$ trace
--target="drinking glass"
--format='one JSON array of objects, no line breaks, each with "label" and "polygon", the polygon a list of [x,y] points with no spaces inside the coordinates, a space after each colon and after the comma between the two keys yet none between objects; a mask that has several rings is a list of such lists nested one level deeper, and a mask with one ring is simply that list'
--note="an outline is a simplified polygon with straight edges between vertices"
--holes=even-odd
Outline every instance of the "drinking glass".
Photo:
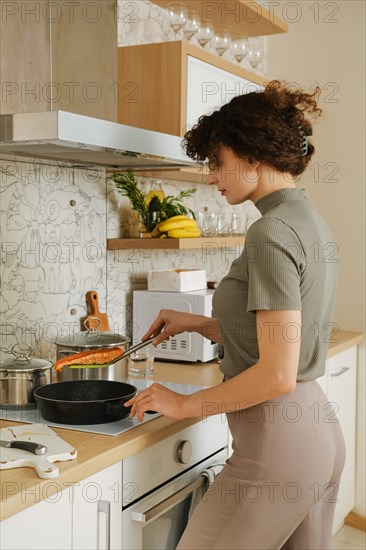
[{"label": "drinking glass", "polygon": [[128,356],[128,376],[141,376],[146,377],[152,375],[154,370],[154,357],[149,349],[150,348],[143,348],[133,353]]},{"label": "drinking glass", "polygon": [[198,12],[194,11],[188,11],[188,19],[185,25],[182,30],[183,33],[187,41],[190,42],[193,37],[197,34],[200,28],[200,18]]},{"label": "drinking glass", "polygon": [[221,33],[216,35],[213,39],[213,46],[217,54],[221,57],[225,54],[226,51],[230,48],[231,42],[231,37],[230,33],[226,30],[225,30]]},{"label": "drinking glass", "polygon": [[228,229],[228,216],[227,214],[222,212],[218,212],[217,214],[216,212],[216,235],[219,236],[223,236],[227,235]]},{"label": "drinking glass", "polygon": [[140,215],[139,226],[139,238],[151,238],[151,233],[159,222],[161,214],[161,212],[156,211],[152,211],[143,216]]},{"label": "drinking glass", "polygon": [[187,10],[184,4],[180,2],[172,2],[167,5],[167,20],[169,25],[175,33],[177,39],[179,31],[186,25],[188,15]]},{"label": "drinking glass", "polygon": [[230,217],[228,232],[229,232],[229,235],[234,236],[244,235],[246,231],[246,215],[242,213],[232,213]]},{"label": "drinking glass", "polygon": [[216,213],[212,212],[205,212],[203,216],[202,225],[202,233],[203,237],[209,237],[214,236],[217,234],[216,223]]},{"label": "drinking glass", "polygon": [[249,48],[247,56],[247,59],[250,64],[253,68],[256,68],[263,58],[263,48],[261,43],[256,42],[253,42],[249,43]]},{"label": "drinking glass", "polygon": [[240,64],[243,59],[247,56],[249,49],[249,45],[247,39],[238,39],[233,42],[231,48],[231,52],[237,63]]},{"label": "drinking glass", "polygon": [[204,48],[210,42],[214,35],[214,28],[211,22],[205,22],[199,29],[196,35],[196,38],[201,47]]}]

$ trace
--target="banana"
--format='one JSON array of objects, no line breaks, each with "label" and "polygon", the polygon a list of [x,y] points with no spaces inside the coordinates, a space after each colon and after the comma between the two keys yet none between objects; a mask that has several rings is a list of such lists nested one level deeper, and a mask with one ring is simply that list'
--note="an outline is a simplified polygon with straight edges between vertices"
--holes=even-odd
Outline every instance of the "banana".
[{"label": "banana", "polygon": [[170,218],[169,219],[162,222],[157,226],[158,230],[163,233],[174,229],[192,228],[195,229],[197,228],[197,224],[195,220],[189,218],[172,221],[174,219]]},{"label": "banana", "polygon": [[193,219],[186,215],[177,215],[168,218],[162,221],[161,223],[163,223],[167,221],[175,221],[191,219]]},{"label": "banana", "polygon": [[156,226],[151,233],[151,237],[153,238],[157,238],[161,236],[161,234],[157,226]]},{"label": "banana", "polygon": [[200,229],[197,227],[195,228],[184,228],[172,229],[167,232],[168,236],[168,237],[175,238],[195,238],[200,237],[201,233]]}]

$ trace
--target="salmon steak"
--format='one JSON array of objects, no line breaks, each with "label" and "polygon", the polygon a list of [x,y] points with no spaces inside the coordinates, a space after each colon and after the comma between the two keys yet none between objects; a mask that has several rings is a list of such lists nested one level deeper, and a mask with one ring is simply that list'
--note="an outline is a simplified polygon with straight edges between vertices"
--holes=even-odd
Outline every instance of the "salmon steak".
[{"label": "salmon steak", "polygon": [[125,351],[123,347],[117,347],[113,348],[101,349],[94,350],[90,350],[81,352],[71,355],[65,357],[60,359],[55,363],[54,367],[56,372],[60,372],[65,366],[76,365],[101,365],[105,364],[110,363],[119,358]]}]

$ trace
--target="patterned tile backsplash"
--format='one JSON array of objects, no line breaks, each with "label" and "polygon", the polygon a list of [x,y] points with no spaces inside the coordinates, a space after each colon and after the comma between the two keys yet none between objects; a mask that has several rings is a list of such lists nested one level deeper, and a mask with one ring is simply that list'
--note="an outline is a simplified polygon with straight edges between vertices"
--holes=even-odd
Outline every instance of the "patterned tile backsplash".
[{"label": "patterned tile backsplash", "polygon": [[[112,182],[107,181],[104,169],[78,169],[36,161],[12,161],[2,160],[1,168],[1,359],[7,357],[13,345],[21,342],[30,344],[37,356],[55,359],[55,337],[80,331],[80,318],[86,314],[85,293],[92,289],[97,290],[100,298],[100,309],[108,313],[112,330],[124,334],[132,335],[132,290],[146,288],[147,270],[170,268],[205,268],[209,280],[218,280],[226,273],[232,260],[241,252],[237,249],[222,250],[210,248],[209,254],[202,250],[146,250],[106,251],[106,238],[134,236],[137,226],[137,217],[130,207],[129,201],[115,190]],[[228,207],[215,189],[198,184],[196,194],[184,203],[196,212],[200,209],[246,212],[249,224],[259,217],[259,213],[250,202],[234,207]],[[165,194],[176,195],[180,190],[190,188],[190,183],[161,180]],[[146,177],[140,179],[142,191],[148,191],[153,179]]]}]

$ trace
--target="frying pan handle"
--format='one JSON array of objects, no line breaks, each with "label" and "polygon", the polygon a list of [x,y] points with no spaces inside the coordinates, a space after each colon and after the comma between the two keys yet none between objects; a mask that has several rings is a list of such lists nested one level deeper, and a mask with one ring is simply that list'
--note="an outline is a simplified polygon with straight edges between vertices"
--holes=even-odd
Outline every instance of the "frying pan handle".
[{"label": "frying pan handle", "polygon": [[108,415],[121,417],[121,409],[125,411],[126,414],[123,416],[127,416],[131,410],[132,406],[128,407],[124,407],[123,402],[119,402],[121,403],[107,403],[106,406],[106,411]]},{"label": "frying pan handle", "polygon": [[[106,408],[107,414],[109,414],[112,416],[120,416],[121,412],[121,407],[126,410],[126,414],[125,416],[131,412],[132,406],[126,407],[125,408],[122,402],[122,404],[120,403],[116,404],[108,403]],[[145,411],[146,414],[157,414],[157,411],[149,410]]]}]

